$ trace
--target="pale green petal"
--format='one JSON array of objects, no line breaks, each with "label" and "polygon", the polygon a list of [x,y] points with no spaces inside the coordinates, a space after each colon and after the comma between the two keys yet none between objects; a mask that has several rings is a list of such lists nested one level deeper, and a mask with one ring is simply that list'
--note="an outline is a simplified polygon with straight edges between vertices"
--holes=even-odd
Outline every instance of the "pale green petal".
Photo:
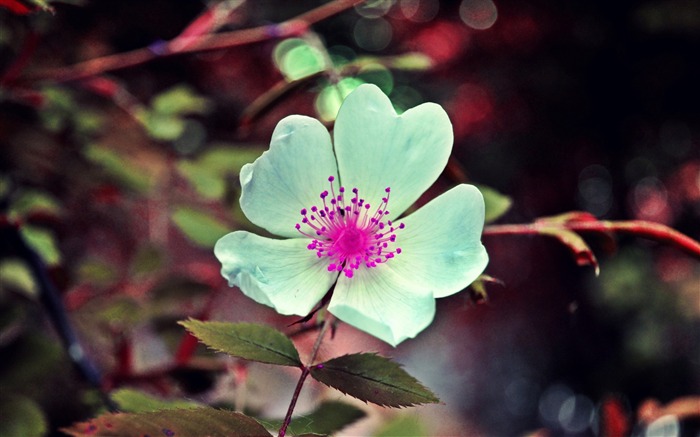
[{"label": "pale green petal", "polygon": [[385,264],[418,287],[425,287],[437,298],[448,296],[462,290],[477,278],[484,270],[488,262],[488,255],[480,240],[484,223],[484,203],[482,195],[475,186],[462,184],[444,193],[401,221],[406,225],[405,229],[398,230],[396,246],[402,249],[401,253]]},{"label": "pale green petal", "polygon": [[301,236],[294,227],[301,219],[300,210],[320,203],[319,194],[329,187],[328,176],[338,176],[329,133],[319,121],[305,116],[294,115],[285,118],[279,122],[273,133],[269,150],[254,162],[243,167],[240,174],[242,193],[240,200],[241,207],[246,216],[254,223],[277,235],[289,237]]},{"label": "pale green petal", "polygon": [[341,320],[394,346],[408,338],[413,338],[431,323],[435,314],[435,300],[429,290],[416,287],[390,268],[385,268],[388,264],[373,268],[359,268],[351,279],[341,275],[338,280],[328,310]]},{"label": "pale green petal", "polygon": [[365,84],[359,87],[348,96],[341,107],[335,124],[334,141],[341,181],[344,186],[350,188],[357,187],[361,197],[378,206],[378,201],[385,195],[384,188],[391,187],[391,195],[389,204],[390,218],[396,217],[408,208],[438,177],[446,166],[453,142],[452,126],[446,113],[439,105],[431,103],[422,104],[397,116],[391,102],[377,86]]},{"label": "pale green petal", "polygon": [[327,259],[319,259],[314,252],[307,249],[308,239],[274,240],[243,231],[237,231],[222,237],[215,245],[214,252],[222,265],[222,274],[229,282],[229,286],[238,286],[245,295],[260,303],[273,307],[278,313],[286,315],[294,314],[304,316],[308,314],[330,288],[336,276],[327,271]]}]

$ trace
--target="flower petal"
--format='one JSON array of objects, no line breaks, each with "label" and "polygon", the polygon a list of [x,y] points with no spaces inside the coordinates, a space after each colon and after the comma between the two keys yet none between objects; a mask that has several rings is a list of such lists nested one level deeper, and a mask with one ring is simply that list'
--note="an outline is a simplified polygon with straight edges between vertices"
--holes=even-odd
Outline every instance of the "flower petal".
[{"label": "flower petal", "polygon": [[453,142],[452,126],[445,111],[438,104],[426,103],[409,110],[398,116],[389,100],[378,87],[371,85],[361,85],[348,96],[341,107],[335,124],[334,137],[336,155],[342,184],[349,188],[358,187],[361,196],[374,205],[378,205],[387,187],[391,187],[390,218],[396,218],[411,205],[438,177],[446,166]]},{"label": "flower petal", "polygon": [[237,231],[223,236],[215,245],[214,252],[222,265],[222,275],[229,280],[229,286],[238,286],[245,295],[258,302],[272,307],[281,314],[293,314],[304,316],[308,314],[330,288],[337,276],[327,271],[328,260],[317,258],[313,252],[306,249],[309,239],[297,239],[277,240],[263,237],[244,231]]},{"label": "flower petal", "polygon": [[270,148],[252,164],[248,164],[243,167],[240,174],[242,189],[240,202],[243,212],[252,222],[274,234],[287,237],[300,237],[294,226],[301,220],[300,210],[320,203],[319,194],[328,187],[328,176],[337,177],[337,170],[329,133],[319,121],[306,116],[292,115],[280,121],[273,132]]},{"label": "flower petal", "polygon": [[404,277],[384,265],[377,268],[359,268],[351,279],[342,275],[338,278],[328,310],[341,320],[394,346],[406,339],[414,337],[432,322],[435,312],[435,300],[428,289],[414,286]]},{"label": "flower petal", "polygon": [[402,252],[383,266],[389,267],[411,282],[429,290],[435,298],[445,297],[462,290],[477,278],[484,270],[488,262],[488,255],[480,240],[484,222],[484,203],[482,195],[477,188],[471,185],[461,184],[444,193],[401,221],[407,226],[403,230],[397,232],[397,247],[401,248]]}]

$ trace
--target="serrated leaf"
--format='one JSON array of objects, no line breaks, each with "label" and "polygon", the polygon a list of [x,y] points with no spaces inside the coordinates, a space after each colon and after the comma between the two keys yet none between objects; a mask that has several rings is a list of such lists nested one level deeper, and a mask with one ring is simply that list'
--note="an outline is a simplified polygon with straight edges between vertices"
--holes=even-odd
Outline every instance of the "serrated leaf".
[{"label": "serrated leaf", "polygon": [[394,407],[401,407],[429,403],[438,403],[439,399],[418,381],[402,369],[400,365],[388,359],[373,353],[360,353],[342,356],[314,366],[311,370],[311,376],[317,380],[344,393],[366,402],[370,402],[380,405]]},{"label": "serrated leaf", "polygon": [[513,203],[511,198],[500,193],[494,189],[487,186],[479,185],[478,188],[481,192],[484,198],[485,206],[485,222],[488,223],[495,221],[508,211]]},{"label": "serrated leaf", "polygon": [[[288,428],[288,432],[296,436],[305,435],[330,435],[355,422],[365,417],[366,413],[360,409],[352,405],[342,402],[332,401],[328,401],[320,404],[314,411],[307,415],[299,416],[293,418]],[[282,420],[277,421],[265,421],[265,424],[271,429],[279,429],[282,424]]]},{"label": "serrated leaf", "polygon": [[177,409],[187,409],[200,408],[199,404],[189,401],[180,399],[172,400],[165,400],[133,389],[123,388],[111,393],[111,397],[123,412],[137,413],[157,411]]},{"label": "serrated leaf", "polygon": [[106,414],[86,422],[78,423],[60,430],[72,436],[81,437],[85,436],[124,437],[141,436],[148,435],[153,436],[224,437],[271,436],[262,425],[253,419],[240,413],[204,407],[202,408],[140,413],[116,413]]},{"label": "serrated leaf", "polygon": [[180,206],[175,209],[171,216],[173,222],[191,241],[200,246],[207,248],[213,247],[217,240],[228,232],[228,226],[213,218],[207,213],[193,209],[189,207]]},{"label": "serrated leaf", "polygon": [[568,248],[571,252],[578,266],[587,266],[589,265],[594,267],[596,276],[598,276],[600,268],[597,260],[594,254],[582,237],[572,231],[555,227],[538,227],[538,232],[544,235],[553,236]]},{"label": "serrated leaf", "polygon": [[206,322],[190,319],[179,323],[210,348],[244,359],[270,364],[289,366],[301,366],[301,361],[298,352],[289,338],[273,328],[263,325],[244,323]]}]

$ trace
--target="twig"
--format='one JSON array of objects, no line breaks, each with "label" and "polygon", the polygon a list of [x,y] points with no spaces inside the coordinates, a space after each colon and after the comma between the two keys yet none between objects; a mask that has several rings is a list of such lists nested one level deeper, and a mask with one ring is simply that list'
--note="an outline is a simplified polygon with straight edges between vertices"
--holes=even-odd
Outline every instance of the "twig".
[{"label": "twig", "polygon": [[665,225],[641,220],[632,220],[630,221],[568,221],[556,225],[551,222],[536,222],[529,224],[511,224],[486,226],[483,232],[484,236],[511,235],[527,235],[542,234],[542,228],[556,226],[568,230],[578,232],[619,233],[624,233],[673,245],[695,257],[700,259],[700,242]]},{"label": "twig", "polygon": [[50,69],[29,76],[24,80],[35,81],[42,81],[65,82],[83,79],[101,74],[142,64],[159,58],[188,53],[209,51],[234,47],[264,41],[275,38],[283,38],[303,34],[309,26],[346,10],[367,0],[335,0],[278,24],[266,25],[253,28],[216,34],[176,38],[177,46],[173,46],[166,42],[127,52],[96,58],[69,66]]},{"label": "twig", "polygon": [[332,323],[334,317],[329,313],[327,313],[321,329],[313,347],[309,358],[308,365],[302,367],[302,373],[299,379],[291,400],[290,404],[282,425],[279,431],[278,437],[284,437],[288,427],[291,422],[293,412],[305,380],[309,376],[311,369],[319,351],[321,343],[325,335]]}]

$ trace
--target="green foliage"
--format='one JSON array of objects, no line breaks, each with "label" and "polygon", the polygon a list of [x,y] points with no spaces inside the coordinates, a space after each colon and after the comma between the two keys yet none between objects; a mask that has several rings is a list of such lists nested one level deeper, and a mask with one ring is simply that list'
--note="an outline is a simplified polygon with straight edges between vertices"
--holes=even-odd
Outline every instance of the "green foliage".
[{"label": "green foliage", "polygon": [[323,88],[316,98],[315,105],[315,109],[323,121],[334,121],[342,103],[347,96],[356,88],[365,82],[358,78],[348,77],[340,80],[336,85],[331,84]]},{"label": "green foliage", "polygon": [[205,322],[190,319],[179,323],[210,348],[244,359],[270,364],[289,366],[302,366],[298,352],[289,338],[280,332],[270,327],[263,325],[245,323]]},{"label": "green foliage", "polygon": [[122,185],[137,192],[145,192],[151,189],[152,181],[147,172],[137,170],[135,171],[133,163],[125,157],[116,152],[96,144],[91,144],[85,147],[84,153],[87,159],[102,167],[105,171],[108,174]]},{"label": "green foliage", "polygon": [[144,108],[135,114],[150,136],[156,140],[167,141],[174,141],[181,137],[185,132],[188,126],[187,116],[205,114],[210,111],[211,105],[209,100],[200,96],[196,92],[186,85],[178,85],[167,90],[157,96],[152,100],[150,109]]},{"label": "green foliage", "polygon": [[373,437],[404,437],[408,436],[417,437],[426,437],[429,435],[417,417],[402,414],[382,426]]},{"label": "green foliage", "polygon": [[175,208],[171,216],[173,223],[194,243],[205,248],[209,248],[213,247],[217,240],[228,232],[230,227],[214,218],[208,213],[185,206],[180,206]]},{"label": "green foliage", "polygon": [[208,199],[221,199],[226,192],[227,177],[239,173],[243,165],[252,162],[261,155],[262,150],[256,148],[232,146],[228,145],[214,147],[201,154],[196,160],[184,159],[177,163],[177,171],[186,178],[199,194]]},{"label": "green foliage", "polygon": [[189,409],[198,408],[202,405],[186,400],[165,400],[133,389],[123,388],[112,393],[111,397],[123,412],[136,413],[178,409]]},{"label": "green foliage", "polygon": [[12,203],[11,214],[16,214],[20,216],[25,216],[30,213],[43,212],[57,214],[61,211],[61,205],[54,197],[49,194],[42,191],[34,190],[23,190],[16,200]]},{"label": "green foliage", "polygon": [[[294,435],[307,434],[326,435],[330,435],[359,420],[365,417],[367,413],[356,407],[346,403],[334,401],[327,401],[320,404],[314,411],[307,415],[294,417],[287,431]],[[266,425],[271,429],[276,429],[280,428],[283,422],[280,420],[274,422],[266,421]]]},{"label": "green foliage", "polygon": [[6,398],[0,399],[0,409],[2,420],[0,420],[0,436],[40,436],[45,435],[48,430],[47,422],[41,409],[35,402],[30,399],[23,396],[14,396],[11,398]]},{"label": "green foliage", "polygon": [[281,41],[276,47],[273,52],[273,58],[276,65],[287,81],[295,81],[325,70],[326,64],[323,53],[318,49],[309,44],[306,40],[298,38],[292,38]]},{"label": "green foliage", "polygon": [[485,207],[485,222],[490,223],[498,219],[509,210],[512,204],[512,200],[511,198],[500,193],[492,188],[480,184],[478,187],[484,197]]},{"label": "green foliage", "polygon": [[37,285],[30,270],[24,262],[18,259],[5,259],[0,262],[0,288],[8,287],[22,292],[28,296],[37,297],[38,293]]},{"label": "green foliage", "polygon": [[97,435],[107,437],[123,436],[127,437],[148,435],[152,436],[229,437],[270,436],[263,426],[255,420],[240,413],[215,409],[206,407],[191,409],[178,409],[155,412],[133,413],[115,413],[102,415],[90,421],[76,424],[61,431],[76,437]]},{"label": "green foliage", "polygon": [[46,264],[51,265],[58,265],[61,261],[61,254],[57,246],[53,232],[34,226],[26,225],[20,228],[20,233],[30,247],[37,252]]},{"label": "green foliage", "polygon": [[363,401],[391,407],[402,407],[428,403],[438,403],[439,399],[434,394],[406,372],[397,363],[373,353],[360,353],[342,356],[314,366],[311,370],[311,376],[315,379],[346,394],[357,398]]}]

